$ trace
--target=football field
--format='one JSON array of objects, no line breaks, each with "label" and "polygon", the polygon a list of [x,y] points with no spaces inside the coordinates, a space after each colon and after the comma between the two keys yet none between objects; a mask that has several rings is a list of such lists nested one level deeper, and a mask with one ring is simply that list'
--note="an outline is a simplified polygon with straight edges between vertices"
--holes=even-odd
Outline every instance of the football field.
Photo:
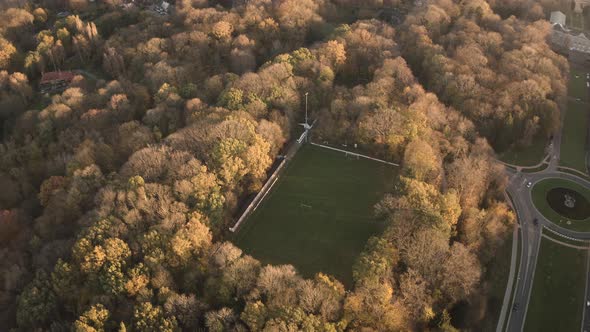
[{"label": "football field", "polygon": [[398,172],[397,167],[366,159],[347,156],[343,153],[329,150],[307,144],[303,146],[286,168],[275,185],[262,202],[238,230],[233,241],[247,253],[265,263],[278,264],[292,264],[305,276],[312,276],[319,271],[335,276],[349,288],[352,283],[352,265],[369,237],[379,232],[383,223],[375,219],[373,212],[374,206],[386,191],[391,191]]}]

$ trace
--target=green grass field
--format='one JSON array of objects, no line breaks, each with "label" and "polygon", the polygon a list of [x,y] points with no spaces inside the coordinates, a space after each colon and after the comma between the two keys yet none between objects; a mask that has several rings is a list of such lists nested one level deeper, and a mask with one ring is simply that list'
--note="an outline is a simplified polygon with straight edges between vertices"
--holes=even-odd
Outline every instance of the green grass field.
[{"label": "green grass field", "polygon": [[577,231],[590,231],[590,218],[583,220],[569,220],[559,214],[550,207],[546,199],[547,193],[551,188],[560,187],[571,189],[576,191],[590,201],[590,191],[578,184],[567,180],[555,178],[549,178],[536,183],[532,190],[532,198],[536,208],[549,220],[558,225],[565,228]]},{"label": "green grass field", "polygon": [[588,105],[584,103],[570,100],[568,103],[568,109],[565,116],[562,133],[560,164],[564,166],[573,168],[586,173],[586,141],[588,118]]},{"label": "green grass field", "polygon": [[[509,275],[513,240],[512,236],[512,232],[508,232],[503,244],[497,250],[494,257],[485,270],[486,287],[488,291],[486,314],[477,330],[482,331],[494,331],[498,322],[499,317],[503,303],[504,297]],[[516,266],[518,266],[520,255],[517,254]],[[515,282],[512,289],[514,289],[516,282]],[[514,279],[517,279],[515,274]],[[507,320],[508,315],[505,316]]]},{"label": "green grass field", "polygon": [[548,231],[545,227],[542,231],[543,235],[551,238],[557,241],[576,246],[585,247],[590,247],[590,241],[584,240],[576,240],[567,238],[557,235],[550,231]]},{"label": "green grass field", "polygon": [[386,191],[391,190],[396,179],[398,168],[366,159],[347,158],[344,153],[335,152],[306,144],[301,149],[290,163],[266,198],[235,235],[234,242],[247,253],[265,263],[278,264],[292,264],[305,276],[311,276],[319,271],[335,276],[349,288],[352,283],[352,265],[369,237],[379,232],[382,226],[373,216],[373,208]]},{"label": "green grass field", "polygon": [[537,262],[532,292],[528,308],[524,331],[538,332],[543,331],[553,332],[558,331],[580,331],[585,289],[587,251],[566,247],[543,238],[541,244],[540,251]]},{"label": "green grass field", "polygon": [[586,85],[586,80],[587,82],[586,76],[587,72],[585,71],[577,70],[572,68],[570,71],[570,75],[568,85],[568,95],[575,98],[579,98],[583,101],[588,101],[588,89]]},{"label": "green grass field", "polygon": [[567,21],[568,19],[568,24],[572,27],[576,29],[583,30],[584,28],[584,22],[583,15],[579,13],[574,13],[572,10],[572,14],[568,16]]},{"label": "green grass field", "polygon": [[531,146],[527,147],[513,147],[507,150],[499,155],[499,159],[504,162],[510,164],[521,166],[533,166],[538,164],[542,161],[545,156],[545,149],[547,140],[541,137],[536,137],[533,141]]}]

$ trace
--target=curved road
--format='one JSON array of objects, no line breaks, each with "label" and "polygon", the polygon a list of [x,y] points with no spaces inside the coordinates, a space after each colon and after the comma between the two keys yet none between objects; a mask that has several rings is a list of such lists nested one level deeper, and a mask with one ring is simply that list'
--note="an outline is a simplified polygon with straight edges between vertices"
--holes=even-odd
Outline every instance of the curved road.
[{"label": "curved road", "polygon": [[[582,240],[590,240],[590,233],[572,231],[559,226],[546,219],[535,207],[532,200],[532,189],[537,182],[547,178],[560,178],[570,180],[590,189],[590,181],[571,174],[558,171],[559,150],[561,135],[556,135],[550,147],[550,152],[548,156],[548,166],[545,170],[534,173],[524,173],[507,168],[510,180],[507,190],[511,197],[513,206],[517,214],[522,243],[515,290],[512,294],[513,300],[513,306],[509,307],[511,302],[505,299],[498,325],[497,331],[502,331],[505,316],[508,315],[508,322],[505,330],[509,332],[519,332],[523,330],[529,301],[531,293],[537,259],[542,236],[542,229],[546,228],[562,236]],[[586,328],[590,327],[590,311],[589,307],[584,307],[584,319],[582,331],[586,331]],[[536,217],[538,224],[534,225],[533,221]],[[589,298],[587,293],[585,298]]]}]

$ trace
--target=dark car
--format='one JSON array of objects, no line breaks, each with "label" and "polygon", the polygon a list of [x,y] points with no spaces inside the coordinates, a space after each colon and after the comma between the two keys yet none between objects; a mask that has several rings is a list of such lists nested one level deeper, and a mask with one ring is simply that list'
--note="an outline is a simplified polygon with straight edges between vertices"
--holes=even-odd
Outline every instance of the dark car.
[{"label": "dark car", "polygon": [[536,218],[534,218],[533,221],[534,226],[538,226],[538,219]]},{"label": "dark car", "polygon": [[519,308],[519,303],[515,303],[513,306],[512,311],[517,311]]}]

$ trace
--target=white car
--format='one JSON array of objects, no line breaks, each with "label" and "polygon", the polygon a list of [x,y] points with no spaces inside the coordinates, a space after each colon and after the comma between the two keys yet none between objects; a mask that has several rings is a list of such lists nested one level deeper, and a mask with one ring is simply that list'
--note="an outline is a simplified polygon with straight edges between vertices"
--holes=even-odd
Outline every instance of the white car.
[{"label": "white car", "polygon": [[528,182],[526,186],[528,188],[530,188],[532,186],[532,182]]}]

